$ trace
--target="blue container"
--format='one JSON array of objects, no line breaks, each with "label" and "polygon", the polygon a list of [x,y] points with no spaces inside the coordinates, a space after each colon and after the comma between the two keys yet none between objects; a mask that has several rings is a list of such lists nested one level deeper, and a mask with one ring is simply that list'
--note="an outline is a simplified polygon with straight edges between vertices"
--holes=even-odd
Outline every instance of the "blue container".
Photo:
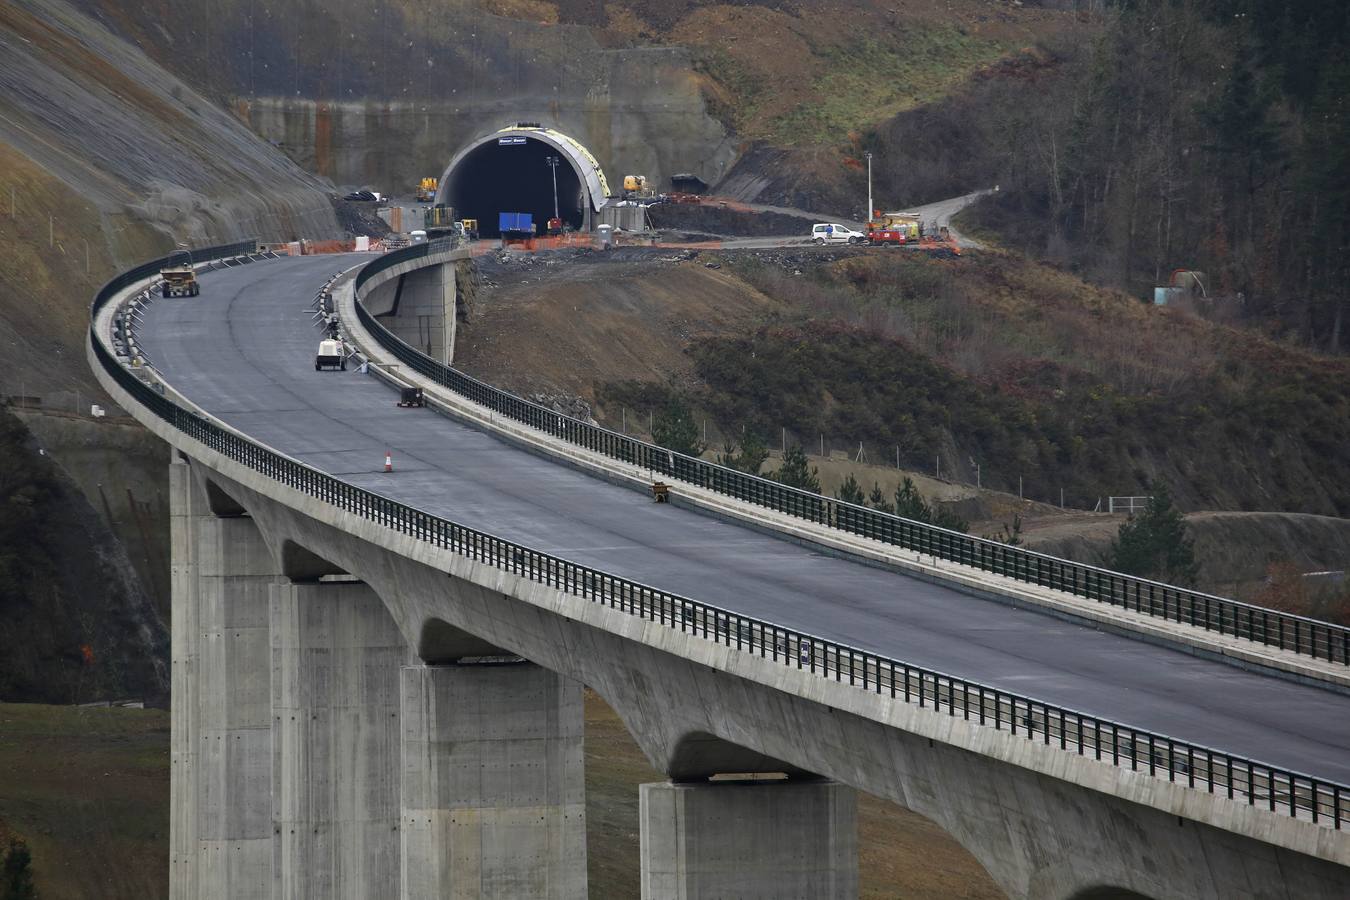
[{"label": "blue container", "polygon": [[534,234],[534,226],[531,213],[507,212],[500,212],[499,217],[499,230],[502,234],[513,233]]}]

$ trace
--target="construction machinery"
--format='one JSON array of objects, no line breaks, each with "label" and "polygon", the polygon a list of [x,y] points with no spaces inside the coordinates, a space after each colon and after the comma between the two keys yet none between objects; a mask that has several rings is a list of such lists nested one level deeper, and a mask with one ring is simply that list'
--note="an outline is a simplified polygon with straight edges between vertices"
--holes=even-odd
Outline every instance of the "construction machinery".
[{"label": "construction machinery", "polygon": [[434,202],[438,188],[438,179],[434,177],[423,177],[420,180],[416,193],[416,201],[422,203],[430,203]]},{"label": "construction machinery", "polygon": [[645,175],[625,175],[623,181],[622,199],[635,199],[652,198],[656,195],[648,185],[648,181]]},{"label": "construction machinery", "polygon": [[160,276],[162,283],[162,293],[164,297],[185,296],[198,296],[200,287],[195,275],[195,270],[190,263],[167,266],[161,269]]},{"label": "construction machinery", "polygon": [[479,226],[477,218],[466,218],[461,220],[461,224],[463,229],[463,233],[468,240],[479,240]]},{"label": "construction machinery", "polygon": [[346,370],[346,359],[342,342],[338,340],[326,339],[321,341],[315,360],[315,370],[318,371],[326,367]]},{"label": "construction machinery", "polygon": [[897,228],[871,227],[868,232],[868,241],[874,246],[882,246],[899,247],[908,243],[908,235],[905,229]]},{"label": "construction machinery", "polygon": [[868,225],[868,232],[883,231],[901,233],[905,238],[904,242],[912,243],[918,242],[923,235],[921,218],[917,213],[897,212],[884,212],[876,211]]},{"label": "construction machinery", "polygon": [[438,205],[424,211],[423,218],[424,227],[428,229],[452,229],[458,222],[453,207],[446,205]]}]

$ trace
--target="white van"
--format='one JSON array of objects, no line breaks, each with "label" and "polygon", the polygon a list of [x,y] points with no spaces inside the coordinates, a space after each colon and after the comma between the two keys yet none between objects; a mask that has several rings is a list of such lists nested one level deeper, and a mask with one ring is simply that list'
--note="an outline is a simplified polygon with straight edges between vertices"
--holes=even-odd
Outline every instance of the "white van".
[{"label": "white van", "polygon": [[867,238],[864,234],[837,223],[819,223],[812,226],[811,240],[817,244],[838,243],[859,244],[865,242]]}]

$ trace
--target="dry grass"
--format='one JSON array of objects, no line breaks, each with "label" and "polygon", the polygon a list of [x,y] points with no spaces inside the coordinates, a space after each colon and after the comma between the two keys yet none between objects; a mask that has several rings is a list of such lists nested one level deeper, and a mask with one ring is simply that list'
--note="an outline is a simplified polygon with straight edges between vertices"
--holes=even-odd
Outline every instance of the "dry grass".
[{"label": "dry grass", "polygon": [[[159,710],[90,709],[26,704],[0,704],[0,834],[11,833],[26,839],[33,851],[35,876],[41,896],[66,900],[147,900],[168,895],[169,715]],[[586,693],[586,760],[589,876],[591,897],[634,897],[638,896],[638,784],[663,778],[646,761],[618,717],[589,689]],[[1004,896],[972,857],[931,822],[888,803],[862,796],[859,820],[863,898],[884,898],[997,900]]]},{"label": "dry grass", "polygon": [[[604,6],[606,24],[595,36],[607,46],[680,45],[692,49],[705,77],[704,90],[713,111],[743,137],[768,140],[778,146],[845,146],[854,134],[914,106],[940,98],[980,70],[1042,37],[1073,25],[1071,14],[970,0],[949,0],[939,7],[891,0],[800,0],[794,3],[758,2],[705,3],[694,0],[609,0]],[[568,4],[545,0],[484,0],[483,7],[492,13],[531,22],[571,22]]]},{"label": "dry grass", "polygon": [[156,245],[147,228],[135,225],[105,232],[104,220],[95,206],[74,195],[71,188],[10,146],[0,143],[0,244],[6,249],[0,255],[0,336],[6,346],[9,375],[0,377],[0,383],[17,393],[16,372],[23,372],[28,383],[66,388],[77,385],[89,393],[95,388],[84,358],[83,347],[90,302],[95,292],[117,267],[116,259],[149,257]]},{"label": "dry grass", "polygon": [[900,258],[875,254],[858,255],[832,264],[814,284],[793,280],[781,270],[754,271],[751,280],[772,297],[789,288],[812,315],[839,319],[880,337],[901,339],[958,371],[979,379],[996,380],[1021,362],[1047,362],[1082,373],[1128,394],[1171,390],[1211,374],[1219,362],[1215,328],[1172,311],[1149,307],[1116,291],[1094,287],[1050,267],[1028,262],[1010,255],[987,252],[958,261],[940,261],[912,255]]},{"label": "dry grass", "polygon": [[0,820],[28,843],[32,851],[35,880],[41,897],[68,900],[144,900],[168,896],[168,841],[169,715],[159,710],[91,709],[31,704],[0,704]]}]

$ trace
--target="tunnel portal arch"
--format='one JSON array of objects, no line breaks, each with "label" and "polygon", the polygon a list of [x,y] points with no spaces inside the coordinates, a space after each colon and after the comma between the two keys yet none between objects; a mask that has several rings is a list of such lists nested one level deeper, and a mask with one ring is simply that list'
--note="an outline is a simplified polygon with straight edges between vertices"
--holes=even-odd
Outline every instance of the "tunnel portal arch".
[{"label": "tunnel portal arch", "polygon": [[578,230],[590,230],[594,213],[608,203],[609,185],[599,162],[581,143],[557,130],[519,123],[473,140],[452,157],[441,178],[436,203],[453,207],[456,217],[477,219],[482,237],[497,236],[499,212],[530,212],[541,234],[554,209],[552,174],[545,159],[556,154],[564,164],[557,167],[558,212],[565,223]]}]

